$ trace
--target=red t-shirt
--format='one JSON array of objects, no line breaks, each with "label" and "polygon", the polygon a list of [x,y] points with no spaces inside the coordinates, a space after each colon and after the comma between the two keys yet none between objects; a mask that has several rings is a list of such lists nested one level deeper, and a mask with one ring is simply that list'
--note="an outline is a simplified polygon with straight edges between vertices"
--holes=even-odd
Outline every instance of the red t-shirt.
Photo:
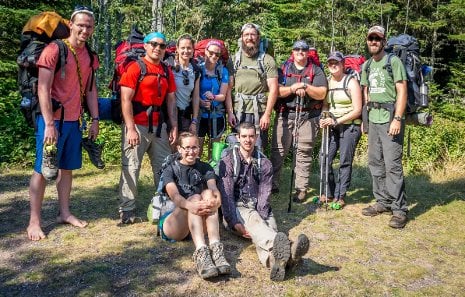
[{"label": "red t-shirt", "polygon": [[[64,120],[67,121],[75,121],[79,119],[82,111],[81,107],[80,84],[77,69],[77,65],[74,56],[70,50],[66,48],[68,51],[65,68],[65,75],[63,79],[61,76],[61,69],[54,74],[54,78],[51,89],[51,98],[52,98],[62,103],[65,109]],[[97,56],[94,56],[93,68],[90,67],[90,57],[87,48],[83,47],[84,48],[75,48],[80,67],[83,86],[85,88],[91,74],[92,69],[97,69],[99,65]],[[37,63],[38,67],[43,67],[51,70],[54,72],[59,59],[59,50],[58,45],[54,43],[51,43],[45,47]],[[59,121],[61,113],[61,109],[58,109],[54,114],[54,119]]]},{"label": "red t-shirt", "polygon": [[[157,106],[161,106],[168,93],[172,93],[176,91],[176,87],[174,77],[170,67],[166,67],[168,70],[168,78],[167,80],[164,68],[161,64],[154,64],[142,58],[147,68],[147,73],[142,81],[138,83],[141,71],[138,63],[134,62],[128,66],[127,70],[123,73],[119,83],[121,85],[137,91],[131,101],[139,101],[145,106],[153,105]],[[134,115],[134,122],[139,125],[148,126],[148,117],[146,112],[141,112]],[[159,112],[153,112],[153,125],[158,125]]]}]

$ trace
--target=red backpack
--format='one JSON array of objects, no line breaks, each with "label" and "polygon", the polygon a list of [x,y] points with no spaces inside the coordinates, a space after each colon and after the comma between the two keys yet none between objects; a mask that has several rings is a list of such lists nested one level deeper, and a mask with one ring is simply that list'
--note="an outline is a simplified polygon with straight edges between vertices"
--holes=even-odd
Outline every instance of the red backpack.
[{"label": "red backpack", "polygon": [[229,54],[227,49],[226,48],[223,40],[215,39],[209,38],[211,39],[205,39],[201,40],[195,44],[194,53],[194,58],[198,63],[205,60],[205,49],[207,45],[210,41],[215,40],[219,42],[222,46],[222,53],[221,60],[224,66],[226,66],[229,58]]},{"label": "red backpack", "polygon": [[360,82],[360,75],[362,70],[362,66],[366,59],[364,56],[355,54],[353,55],[346,55],[344,58],[344,69],[345,73],[354,75]]},{"label": "red backpack", "polygon": [[282,64],[281,68],[283,75],[284,79],[284,83],[285,85],[287,77],[298,77],[298,81],[300,82],[303,78],[307,77],[311,83],[313,82],[314,74],[313,68],[312,66],[313,64],[319,67],[321,67],[321,65],[318,53],[316,49],[317,48],[310,48],[308,52],[307,53],[307,64],[305,68],[305,72],[301,75],[293,74],[289,74],[288,71],[290,64],[294,62],[294,58],[293,53],[292,51],[291,54],[287,61]]}]

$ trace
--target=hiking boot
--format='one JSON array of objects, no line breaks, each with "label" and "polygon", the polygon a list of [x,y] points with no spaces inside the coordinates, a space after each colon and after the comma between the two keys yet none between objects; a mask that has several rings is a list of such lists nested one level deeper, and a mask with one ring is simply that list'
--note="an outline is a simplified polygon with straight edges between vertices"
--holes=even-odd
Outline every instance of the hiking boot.
[{"label": "hiking boot", "polygon": [[98,144],[94,141],[89,138],[85,137],[86,138],[82,138],[82,146],[88,153],[90,159],[93,165],[99,169],[102,169],[106,166],[101,158],[103,149],[103,144]]},{"label": "hiking boot", "polygon": [[55,144],[50,145],[50,144],[46,145],[45,143],[44,145],[41,168],[42,174],[46,180],[50,181],[56,179],[58,175],[58,168],[57,149]]},{"label": "hiking boot", "polygon": [[222,243],[220,242],[216,242],[212,244],[211,244],[209,248],[210,248],[211,256],[214,263],[214,264],[218,270],[219,274],[223,274],[222,275],[231,273],[231,269],[230,265],[225,258],[224,253],[224,247]]},{"label": "hiking boot", "polygon": [[399,229],[404,228],[408,220],[407,216],[404,214],[394,214],[391,218],[389,222],[389,225],[390,227]]},{"label": "hiking boot", "polygon": [[305,195],[306,197],[306,191],[297,190],[293,197],[293,202],[297,203],[301,203],[305,202],[306,198]]},{"label": "hiking boot", "polygon": [[205,279],[217,276],[218,274],[218,270],[214,263],[213,262],[211,257],[209,248],[206,246],[204,246],[199,249],[195,251],[193,255],[193,259],[196,265],[197,272],[198,272],[201,278]]},{"label": "hiking boot", "polygon": [[362,209],[362,214],[366,216],[376,216],[382,213],[388,212],[392,212],[389,209],[377,203],[373,204],[375,205],[368,206],[367,208]]},{"label": "hiking boot", "polygon": [[134,210],[131,210],[127,211],[121,211],[120,214],[120,224],[134,224],[136,220],[135,212]]},{"label": "hiking boot", "polygon": [[288,266],[291,267],[295,265],[300,262],[302,256],[306,254],[309,248],[309,244],[310,244],[308,237],[304,234],[300,234],[297,239],[297,240],[293,242],[292,241],[290,246],[291,256],[288,263]]},{"label": "hiking boot", "polygon": [[270,275],[270,279],[274,281],[280,281],[284,280],[285,274],[285,270],[288,262],[291,256],[291,252],[290,243],[285,233],[280,232],[276,234],[274,239],[273,246],[271,262],[272,263]]}]

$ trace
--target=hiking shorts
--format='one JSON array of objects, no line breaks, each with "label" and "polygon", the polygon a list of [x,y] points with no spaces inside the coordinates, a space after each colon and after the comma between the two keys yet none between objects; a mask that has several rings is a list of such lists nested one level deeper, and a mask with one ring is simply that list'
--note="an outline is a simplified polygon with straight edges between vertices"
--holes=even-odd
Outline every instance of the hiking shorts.
[{"label": "hiking shorts", "polygon": [[163,231],[163,226],[164,222],[166,219],[173,211],[168,211],[159,218],[158,227],[159,233],[160,231],[160,236],[162,239],[171,243],[175,243],[176,241],[166,236]]},{"label": "hiking shorts", "polygon": [[[82,133],[79,128],[79,121],[65,121],[63,124],[61,134],[59,135],[57,144],[58,154],[59,169],[72,170],[82,168]],[[36,140],[36,157],[34,167],[34,171],[41,174],[42,173],[41,169],[44,143],[43,144],[44,137],[45,125],[43,117],[40,114],[37,118],[37,130],[35,134]],[[59,128],[59,120],[55,120],[55,126],[58,131]]]},{"label": "hiking shorts", "polygon": [[[222,117],[218,117],[216,120],[216,131],[213,131],[213,119],[209,120],[208,118],[201,118],[199,125],[199,129],[198,134],[199,137],[204,137],[207,135],[212,135],[216,136],[211,138],[213,139],[218,138],[224,133],[225,127],[225,118],[223,115]],[[209,127],[211,124],[211,131],[209,131]]]}]

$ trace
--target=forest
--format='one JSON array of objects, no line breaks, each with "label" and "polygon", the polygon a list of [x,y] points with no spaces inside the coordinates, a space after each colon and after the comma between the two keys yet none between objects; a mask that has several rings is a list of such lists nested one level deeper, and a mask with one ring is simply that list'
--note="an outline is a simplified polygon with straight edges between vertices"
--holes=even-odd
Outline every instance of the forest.
[{"label": "forest", "polygon": [[[20,43],[21,29],[29,17],[41,11],[52,10],[67,18],[77,3],[91,7],[96,14],[97,26],[91,43],[99,56],[101,66],[98,73],[99,97],[109,96],[108,84],[113,74],[114,46],[120,40],[125,39],[134,24],[143,32],[162,31],[171,40],[184,33],[191,33],[197,41],[209,37],[224,39],[231,54],[236,50],[241,26],[248,21],[261,25],[263,35],[272,42],[271,52],[278,63],[285,62],[290,52],[292,43],[298,39],[305,39],[317,49],[323,62],[332,47],[346,54],[367,55],[365,41],[367,29],[372,25],[381,24],[387,29],[388,37],[403,33],[415,36],[420,41],[422,63],[429,65],[433,70],[427,79],[430,90],[431,111],[440,117],[456,121],[463,121],[465,114],[463,106],[465,102],[465,0],[440,1],[424,0],[391,1],[339,0],[270,1],[266,0],[245,1],[237,0],[230,1],[216,0],[205,1],[137,0],[98,0],[77,2],[57,0],[45,1],[25,1],[1,0],[0,5],[0,110],[0,164],[31,164],[34,151],[33,130],[26,126],[18,107],[20,101],[16,81],[17,71],[16,58]],[[109,123],[102,123],[102,136],[108,142],[117,141],[119,127]],[[106,150],[106,159],[111,162],[119,160],[117,151]]]}]

